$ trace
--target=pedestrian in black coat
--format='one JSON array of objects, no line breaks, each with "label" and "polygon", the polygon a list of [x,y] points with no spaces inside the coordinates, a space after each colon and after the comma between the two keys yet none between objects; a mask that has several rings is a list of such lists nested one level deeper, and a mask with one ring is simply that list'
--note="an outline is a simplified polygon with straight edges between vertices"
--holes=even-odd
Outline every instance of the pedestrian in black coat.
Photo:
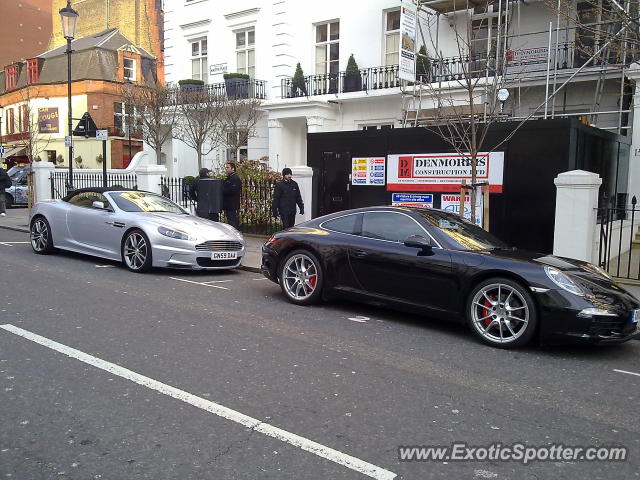
[{"label": "pedestrian in black coat", "polygon": [[297,183],[292,178],[292,172],[290,168],[284,168],[282,172],[283,180],[277,182],[274,191],[274,195],[272,203],[272,211],[274,218],[280,216],[284,229],[292,227],[295,223],[296,209],[296,204],[299,208],[299,214],[304,215],[304,206],[299,187]]},{"label": "pedestrian in black coat", "polygon": [[210,176],[211,170],[202,167],[199,171],[199,177],[192,183],[190,191],[191,199],[196,202],[196,215],[213,221],[219,221],[219,212],[213,210],[214,205],[215,207],[213,199],[208,198],[208,191],[202,188],[202,182],[207,181],[211,181]]},{"label": "pedestrian in black coat", "polygon": [[0,216],[5,216],[6,204],[5,193],[5,189],[12,187],[12,180],[8,175],[5,170],[0,167]]},{"label": "pedestrian in black coat", "polygon": [[226,168],[227,176],[223,185],[223,209],[227,219],[227,223],[237,229],[239,228],[239,216],[240,202],[242,187],[242,182],[236,172],[236,165],[232,162],[228,162],[225,167]]}]

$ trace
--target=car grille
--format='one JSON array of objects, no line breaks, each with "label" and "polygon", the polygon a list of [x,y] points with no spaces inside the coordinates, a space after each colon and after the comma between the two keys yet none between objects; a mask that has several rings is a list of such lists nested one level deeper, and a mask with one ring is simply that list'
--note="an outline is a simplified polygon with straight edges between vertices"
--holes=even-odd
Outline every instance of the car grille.
[{"label": "car grille", "polygon": [[598,335],[607,336],[624,334],[632,331],[635,326],[627,319],[623,317],[594,317],[591,324],[590,333],[593,335]]},{"label": "car grille", "polygon": [[214,260],[207,258],[203,258],[201,257],[196,259],[197,264],[202,267],[231,267],[237,265],[241,258],[229,260]]},{"label": "car grille", "polygon": [[242,243],[237,241],[217,240],[219,241],[209,241],[196,245],[196,250],[201,251],[237,251],[242,249]]}]

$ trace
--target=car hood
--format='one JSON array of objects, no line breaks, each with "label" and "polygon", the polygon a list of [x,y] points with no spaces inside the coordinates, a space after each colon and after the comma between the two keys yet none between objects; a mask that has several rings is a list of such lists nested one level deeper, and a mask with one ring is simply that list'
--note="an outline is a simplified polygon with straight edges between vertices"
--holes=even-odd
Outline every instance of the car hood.
[{"label": "car hood", "polygon": [[144,216],[144,220],[169,228],[177,229],[185,232],[200,239],[213,240],[220,238],[228,238],[244,242],[242,235],[234,228],[226,223],[216,222],[191,215],[167,213],[155,213],[146,212],[137,214]]}]

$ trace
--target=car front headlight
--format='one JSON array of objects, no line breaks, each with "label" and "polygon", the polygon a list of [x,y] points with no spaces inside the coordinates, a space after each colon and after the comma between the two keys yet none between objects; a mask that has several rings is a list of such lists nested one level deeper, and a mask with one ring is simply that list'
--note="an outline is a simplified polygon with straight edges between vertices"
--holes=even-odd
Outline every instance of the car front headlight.
[{"label": "car front headlight", "polygon": [[582,296],[584,293],[576,283],[568,276],[561,271],[556,268],[549,266],[545,266],[544,269],[547,275],[556,285],[565,290],[576,295]]},{"label": "car front headlight", "polygon": [[181,231],[164,227],[159,227],[158,232],[163,235],[171,238],[185,240],[195,240],[195,238],[191,237],[186,233]]}]

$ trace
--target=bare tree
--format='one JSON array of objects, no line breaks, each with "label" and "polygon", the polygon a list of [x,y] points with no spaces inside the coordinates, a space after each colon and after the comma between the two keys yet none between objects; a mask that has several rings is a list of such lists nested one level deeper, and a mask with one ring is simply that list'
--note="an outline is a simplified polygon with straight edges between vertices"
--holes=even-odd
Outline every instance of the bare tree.
[{"label": "bare tree", "polygon": [[220,122],[221,122],[226,143],[228,148],[234,152],[234,160],[241,160],[236,157],[238,151],[242,146],[246,146],[249,138],[255,136],[256,132],[256,125],[260,118],[259,101],[255,99],[227,99],[221,112]]},{"label": "bare tree", "polygon": [[175,136],[191,147],[195,149],[197,153],[199,169],[203,167],[202,159],[219,145],[222,137],[221,116],[226,102],[226,98],[205,87],[180,92],[178,106],[179,119],[176,125],[176,132]]},{"label": "bare tree", "polygon": [[19,122],[22,126],[23,138],[26,154],[30,162],[38,161],[42,160],[41,155],[47,148],[51,140],[51,133],[56,133],[52,127],[55,123],[59,125],[59,111],[46,108],[38,108],[35,103],[35,99],[41,98],[35,86],[30,86],[21,90],[20,89],[21,103],[18,109],[19,117]]},{"label": "bare tree", "polygon": [[[158,81],[149,85],[124,84],[121,91],[125,106],[125,112],[135,109],[135,127],[140,130],[143,140],[154,149],[156,156],[156,164],[162,164],[161,156],[163,144],[172,137],[177,120],[178,103],[175,91],[167,88]],[[132,128],[133,117],[127,116],[128,127]]]}]

